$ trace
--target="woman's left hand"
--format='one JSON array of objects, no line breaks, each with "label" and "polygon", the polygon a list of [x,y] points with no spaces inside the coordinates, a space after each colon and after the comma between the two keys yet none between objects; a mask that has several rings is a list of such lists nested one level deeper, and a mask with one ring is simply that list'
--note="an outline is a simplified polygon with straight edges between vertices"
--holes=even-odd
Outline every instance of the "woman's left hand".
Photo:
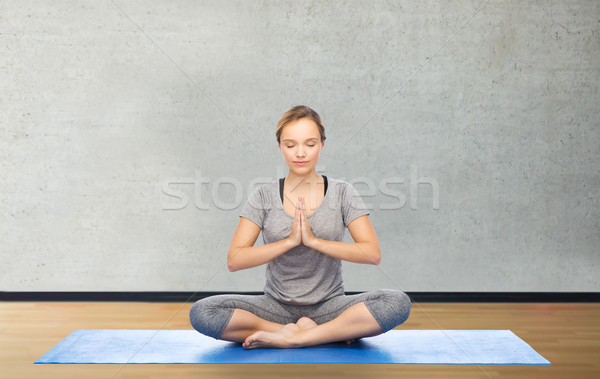
[{"label": "woman's left hand", "polygon": [[302,244],[309,247],[315,242],[317,238],[313,234],[311,230],[307,219],[305,207],[304,198],[300,197],[299,201],[301,205],[301,226]]}]

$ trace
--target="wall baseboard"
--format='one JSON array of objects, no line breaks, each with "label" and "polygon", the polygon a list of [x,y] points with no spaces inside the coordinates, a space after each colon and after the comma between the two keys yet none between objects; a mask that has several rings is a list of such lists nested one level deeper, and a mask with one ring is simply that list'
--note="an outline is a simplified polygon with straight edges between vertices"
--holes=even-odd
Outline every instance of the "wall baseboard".
[{"label": "wall baseboard", "polygon": [[[164,291],[140,292],[44,292],[0,291],[0,301],[65,302],[192,302],[210,296],[224,294],[236,294],[259,295],[264,292],[176,292]],[[517,303],[522,302],[547,303],[600,302],[600,292],[414,292],[406,291],[412,300],[417,303],[438,302],[458,303],[462,302],[473,303],[485,302],[500,303]],[[363,292],[345,292],[349,295],[356,294]]]}]

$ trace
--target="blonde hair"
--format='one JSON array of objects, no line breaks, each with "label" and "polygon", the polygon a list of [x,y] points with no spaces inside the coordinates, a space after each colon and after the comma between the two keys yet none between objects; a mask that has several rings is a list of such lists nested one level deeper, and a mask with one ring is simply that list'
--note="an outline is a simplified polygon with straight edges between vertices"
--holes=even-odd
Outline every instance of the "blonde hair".
[{"label": "blonde hair", "polygon": [[307,106],[302,105],[298,105],[291,108],[284,113],[277,124],[276,133],[276,138],[279,145],[280,143],[280,138],[283,127],[284,127],[291,122],[304,118],[307,118],[313,121],[317,125],[321,138],[321,142],[324,142],[326,138],[325,133],[324,127],[321,121],[321,119],[317,112]]}]

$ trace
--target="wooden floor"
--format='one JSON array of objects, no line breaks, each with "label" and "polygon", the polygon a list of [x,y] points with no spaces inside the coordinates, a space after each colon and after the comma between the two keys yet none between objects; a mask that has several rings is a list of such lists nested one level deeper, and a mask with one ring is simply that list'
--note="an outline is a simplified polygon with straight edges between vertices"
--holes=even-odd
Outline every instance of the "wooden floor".
[{"label": "wooden floor", "polygon": [[0,378],[161,378],[184,377],[221,378],[305,378],[322,377],[367,378],[504,378],[600,378],[600,304],[483,303],[469,304],[414,304],[409,320],[399,328],[407,329],[510,329],[553,364],[549,366],[486,365],[482,366],[448,365],[206,365],[33,365],[35,361],[75,329],[191,329],[188,320],[188,312],[191,304],[163,303],[47,303],[1,302],[0,310]]}]

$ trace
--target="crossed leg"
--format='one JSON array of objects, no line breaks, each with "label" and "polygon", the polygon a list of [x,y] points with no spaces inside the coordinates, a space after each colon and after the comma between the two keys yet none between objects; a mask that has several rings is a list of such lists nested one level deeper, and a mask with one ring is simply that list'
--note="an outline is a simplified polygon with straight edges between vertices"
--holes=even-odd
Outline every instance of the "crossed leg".
[{"label": "crossed leg", "polygon": [[282,329],[284,325],[263,319],[248,311],[240,309],[235,309],[233,314],[230,320],[219,339],[234,342],[243,343],[248,336],[258,331],[277,332]]},{"label": "crossed leg", "polygon": [[[295,324],[296,327],[300,329],[310,329],[318,326],[318,324],[314,321],[308,317],[301,317]],[[267,321],[266,327],[274,331],[275,333],[278,332],[285,327],[284,325],[273,323]],[[348,345],[356,341],[357,340],[354,338],[345,341]],[[251,314],[253,317],[250,316],[250,318],[259,318]],[[260,331],[265,331],[263,330],[257,330],[253,333]],[[245,337],[243,341],[240,342],[245,342]],[[288,325],[294,325],[293,323]],[[276,325],[269,325],[274,324]],[[248,317],[248,315],[245,316]],[[264,321],[266,320],[261,320]],[[243,333],[242,336],[243,338]]]},{"label": "crossed leg", "polygon": [[236,309],[229,323],[221,335],[220,339],[236,342],[242,342],[245,349],[264,348],[294,348],[310,346],[326,343],[342,341],[352,342],[356,338],[375,336],[383,332],[381,328],[364,303],[359,303],[348,308],[336,318],[328,322],[318,325],[308,317],[303,317],[296,322],[283,325],[265,320],[247,311]]},{"label": "crossed leg", "polygon": [[296,348],[340,341],[350,341],[357,338],[374,336],[382,333],[381,328],[364,303],[359,303],[347,309],[336,318],[328,322],[307,329],[303,329],[296,324],[287,324],[277,332],[261,331],[260,330],[247,337],[243,344],[244,348],[248,349],[259,348]]}]

